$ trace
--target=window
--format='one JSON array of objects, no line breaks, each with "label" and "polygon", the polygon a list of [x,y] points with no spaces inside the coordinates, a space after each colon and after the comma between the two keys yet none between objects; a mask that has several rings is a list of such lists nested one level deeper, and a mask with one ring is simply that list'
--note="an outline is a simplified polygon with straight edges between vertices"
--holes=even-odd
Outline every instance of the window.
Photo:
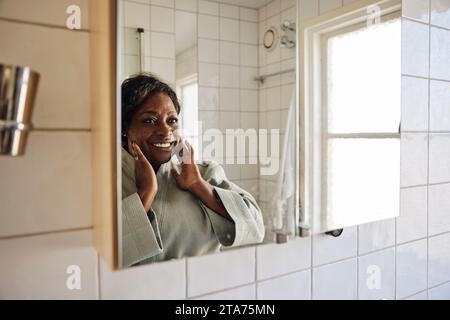
[{"label": "window", "polygon": [[193,146],[194,150],[198,150],[199,142],[198,119],[198,84],[197,77],[198,76],[194,75],[177,81],[177,94],[181,103],[181,107],[180,122],[182,129],[183,134]]},{"label": "window", "polygon": [[370,8],[363,7],[349,11],[344,8],[303,29],[305,49],[302,59],[304,67],[301,112],[302,117],[301,141],[302,156],[301,172],[302,190],[301,201],[308,221],[316,233],[394,217],[399,215],[400,172],[401,52],[401,21],[398,1],[389,1],[376,7],[380,12],[378,23],[368,23]]},{"label": "window", "polygon": [[384,219],[390,212],[398,211],[400,148],[399,130],[400,120],[401,74],[401,50],[400,17],[356,30],[347,30],[342,34],[324,36],[323,47],[326,74],[324,90],[324,122],[323,127],[324,169],[327,173],[322,175],[325,210],[328,226],[357,224],[362,211],[374,220]]}]

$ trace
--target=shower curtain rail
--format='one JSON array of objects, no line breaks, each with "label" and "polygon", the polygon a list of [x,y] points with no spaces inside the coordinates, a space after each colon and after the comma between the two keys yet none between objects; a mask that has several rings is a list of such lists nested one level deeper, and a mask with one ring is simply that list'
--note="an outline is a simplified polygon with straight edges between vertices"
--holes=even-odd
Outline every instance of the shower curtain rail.
[{"label": "shower curtain rail", "polygon": [[279,75],[291,72],[293,72],[297,69],[293,68],[290,68],[292,69],[289,69],[273,73],[259,76],[258,76],[253,79],[261,83],[262,85],[266,79],[267,78],[273,76]]}]

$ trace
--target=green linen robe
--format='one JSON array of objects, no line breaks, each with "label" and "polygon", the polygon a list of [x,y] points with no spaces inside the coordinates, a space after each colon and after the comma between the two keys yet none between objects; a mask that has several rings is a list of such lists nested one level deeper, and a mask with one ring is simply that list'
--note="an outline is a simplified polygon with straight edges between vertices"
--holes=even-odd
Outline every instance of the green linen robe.
[{"label": "green linen robe", "polygon": [[221,247],[238,246],[263,242],[265,230],[261,211],[252,195],[227,179],[222,167],[216,161],[204,161],[197,164],[203,179],[213,186],[233,221],[229,221],[210,209],[192,194],[179,188],[170,172],[171,168],[175,168],[181,173],[181,165],[174,161],[175,157],[160,166],[157,173],[158,190],[149,213],[146,212],[137,193],[134,164],[135,159],[122,147],[122,246],[121,255],[123,267],[191,256],[201,255],[220,251]]}]

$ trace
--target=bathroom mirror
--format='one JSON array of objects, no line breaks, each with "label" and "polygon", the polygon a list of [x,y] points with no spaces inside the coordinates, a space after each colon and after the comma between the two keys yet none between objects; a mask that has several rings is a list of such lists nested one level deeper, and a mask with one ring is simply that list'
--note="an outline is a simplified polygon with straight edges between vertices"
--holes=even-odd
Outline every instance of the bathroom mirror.
[{"label": "bathroom mirror", "polygon": [[298,36],[301,44],[300,111],[300,189],[302,208],[301,221],[315,233],[325,232],[374,221],[397,217],[399,213],[400,169],[401,54],[401,1],[357,1],[349,5],[302,23]]},{"label": "bathroom mirror", "polygon": [[[265,14],[269,1],[199,1],[195,0],[155,1],[139,1],[117,0],[117,11],[117,133],[118,218],[117,223],[119,266],[126,267],[218,252],[240,247],[287,240],[296,236],[298,215],[296,208],[296,113],[296,51],[294,45],[290,48],[280,48],[278,37],[283,35],[281,21],[289,21],[296,26],[296,2]],[[263,33],[271,27],[276,29],[271,50],[265,50]],[[157,192],[151,185],[157,184]]]}]

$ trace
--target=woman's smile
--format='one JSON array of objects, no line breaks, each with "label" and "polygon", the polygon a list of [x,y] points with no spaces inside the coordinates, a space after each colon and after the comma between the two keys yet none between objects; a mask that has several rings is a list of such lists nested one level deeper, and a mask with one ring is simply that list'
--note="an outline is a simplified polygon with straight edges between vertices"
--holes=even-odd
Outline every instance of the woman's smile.
[{"label": "woman's smile", "polygon": [[171,152],[174,147],[176,143],[176,141],[174,140],[170,142],[162,142],[156,143],[148,142],[148,145],[152,148],[158,151],[165,152]]}]

